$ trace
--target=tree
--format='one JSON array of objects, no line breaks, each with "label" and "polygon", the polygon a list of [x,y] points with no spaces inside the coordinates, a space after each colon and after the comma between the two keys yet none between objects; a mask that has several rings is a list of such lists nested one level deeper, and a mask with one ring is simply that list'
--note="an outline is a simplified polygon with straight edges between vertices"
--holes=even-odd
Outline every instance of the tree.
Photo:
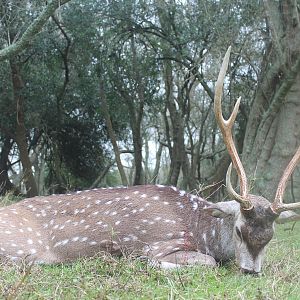
[{"label": "tree", "polygon": [[[300,33],[299,12],[297,2],[293,1],[284,0],[276,2],[266,0],[264,3],[264,9],[266,16],[266,26],[265,31],[266,37],[266,43],[264,48],[262,65],[255,97],[250,113],[244,141],[243,156],[248,174],[253,174],[255,181],[254,192],[268,197],[273,200],[275,194],[277,185],[284,169],[288,162],[299,145],[300,131],[300,100],[299,96],[300,92]],[[299,180],[299,173],[295,172],[293,176],[292,180]],[[294,184],[294,188],[299,185]]]},{"label": "tree", "polygon": [[[11,58],[21,52],[29,46],[34,38],[39,32],[43,27],[48,20],[50,16],[52,16],[57,9],[61,6],[65,4],[71,0],[51,0],[50,2],[46,2],[46,6],[37,18],[30,24],[26,30],[19,39],[6,47],[0,51],[0,61]],[[4,10],[1,14],[6,18]],[[4,4],[2,8],[9,7]]]},{"label": "tree", "polygon": [[105,92],[105,87],[103,79],[103,75],[100,70],[99,82],[100,90],[99,97],[100,95],[100,103],[106,123],[107,128],[108,132],[113,148],[118,169],[121,177],[122,185],[127,186],[128,186],[128,181],[122,164],[120,152],[119,148],[117,144],[117,140],[116,136],[111,119]]},{"label": "tree", "polygon": [[[15,1],[5,1],[2,7],[0,40],[5,47],[0,53],[0,108],[3,114],[0,122],[1,160],[2,178],[7,189],[14,185],[20,188],[20,182],[14,181],[12,173],[20,175],[26,170],[32,173],[26,183],[28,191],[33,190],[28,184],[37,180],[39,170],[44,169],[45,178],[41,191],[61,192],[109,183],[124,184],[140,184],[150,182],[167,183],[191,190],[210,186],[204,191],[208,196],[221,186],[230,161],[221,138],[213,112],[214,85],[221,59],[230,44],[233,49],[228,81],[225,81],[224,114],[230,113],[238,95],[243,98],[235,129],[235,140],[249,176],[254,175],[256,191],[272,194],[285,163],[290,158],[299,138],[298,109],[296,95],[298,91],[299,47],[298,12],[294,2],[284,0],[277,2],[265,1],[262,8],[260,1],[216,1],[212,0],[183,2],[158,0],[154,1],[139,1],[125,0],[106,3],[99,0],[78,1],[61,8],[59,14],[49,13],[59,1],[51,1],[42,6],[18,1],[19,9],[12,10],[10,4]],[[298,180],[296,171],[292,181]],[[19,87],[13,79],[19,78]],[[124,159],[128,162],[124,171]]]}]

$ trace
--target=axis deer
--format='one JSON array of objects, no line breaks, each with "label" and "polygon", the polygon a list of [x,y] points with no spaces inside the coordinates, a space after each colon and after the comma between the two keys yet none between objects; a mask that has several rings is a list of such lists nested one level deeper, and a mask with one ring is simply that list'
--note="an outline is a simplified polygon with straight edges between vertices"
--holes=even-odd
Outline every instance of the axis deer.
[{"label": "axis deer", "polygon": [[277,218],[282,217],[282,222],[290,220],[290,214],[283,214],[287,210],[293,210],[300,207],[300,203],[294,204],[284,204],[282,199],[288,178],[293,171],[300,158],[300,147],[284,172],[273,203],[263,198],[249,194],[246,176],[232,139],[231,130],[238,111],[239,101],[237,103],[229,120],[223,120],[221,109],[221,97],[224,79],[229,59],[230,48],[226,53],[216,86],[215,101],[215,113],[227,147],[240,179],[240,195],[235,192],[230,183],[231,166],[227,175],[227,187],[234,200],[215,204],[206,201],[197,196],[181,191],[176,188],[156,185],[138,186],[121,188],[80,191],[74,194],[56,195],[26,199],[20,202],[0,209],[0,257],[17,261],[24,259],[38,263],[58,263],[69,262],[81,257],[90,257],[101,251],[105,251],[117,255],[132,251],[138,255],[145,256],[163,268],[170,268],[198,264],[216,266],[217,262],[230,260],[236,257],[237,263],[244,272],[256,273],[260,272],[265,247],[273,236],[273,223]]}]

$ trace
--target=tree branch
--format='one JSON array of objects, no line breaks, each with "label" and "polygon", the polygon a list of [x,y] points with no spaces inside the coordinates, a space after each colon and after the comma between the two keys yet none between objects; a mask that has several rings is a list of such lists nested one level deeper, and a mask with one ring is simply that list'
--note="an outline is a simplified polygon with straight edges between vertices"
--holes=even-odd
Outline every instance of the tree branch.
[{"label": "tree branch", "polygon": [[29,26],[20,39],[16,42],[1,50],[0,51],[0,61],[11,58],[16,55],[23,51],[25,48],[29,46],[32,40],[39,32],[47,21],[51,15],[53,15],[56,9],[71,0],[53,0],[49,2],[49,3],[38,17]]}]

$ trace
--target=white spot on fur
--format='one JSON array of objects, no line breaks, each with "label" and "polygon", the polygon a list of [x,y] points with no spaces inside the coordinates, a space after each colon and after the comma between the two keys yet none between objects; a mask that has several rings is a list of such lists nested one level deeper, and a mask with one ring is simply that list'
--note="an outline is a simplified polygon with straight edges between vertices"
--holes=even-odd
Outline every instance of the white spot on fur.
[{"label": "white spot on fur", "polygon": [[195,195],[190,195],[190,200],[194,201],[199,199],[198,198],[196,195]]},{"label": "white spot on fur", "polygon": [[204,241],[205,245],[206,243],[206,233],[203,233],[202,237]]},{"label": "white spot on fur", "polygon": [[197,210],[198,206],[198,203],[197,202],[193,202],[193,210]]}]

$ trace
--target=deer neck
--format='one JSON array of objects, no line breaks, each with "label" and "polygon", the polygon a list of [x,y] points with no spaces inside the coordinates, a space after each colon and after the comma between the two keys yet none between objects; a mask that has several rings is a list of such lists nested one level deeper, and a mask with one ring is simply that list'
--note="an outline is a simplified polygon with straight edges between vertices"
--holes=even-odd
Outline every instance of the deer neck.
[{"label": "deer neck", "polygon": [[200,252],[213,256],[217,261],[227,261],[235,257],[233,237],[234,217],[220,218],[216,218],[211,216],[207,211],[203,210],[203,207],[199,206],[197,210],[193,212],[192,217],[190,220],[190,227],[194,237],[197,242],[197,246]]}]

